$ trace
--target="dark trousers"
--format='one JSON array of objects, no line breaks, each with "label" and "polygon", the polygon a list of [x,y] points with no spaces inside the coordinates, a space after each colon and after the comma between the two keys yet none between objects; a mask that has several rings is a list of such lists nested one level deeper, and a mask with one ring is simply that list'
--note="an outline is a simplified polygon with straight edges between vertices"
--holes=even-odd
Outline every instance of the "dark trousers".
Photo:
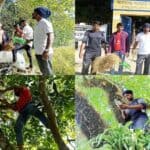
[{"label": "dark trousers", "polygon": [[[139,74],[138,75],[142,74],[147,75],[150,74],[150,54],[148,55],[138,55],[137,57],[136,66],[136,70],[135,74]],[[144,72],[142,73],[143,63],[144,65]]]},{"label": "dark trousers", "polygon": [[49,121],[44,114],[40,111],[39,110],[38,108],[31,103],[29,103],[20,113],[17,119],[16,124],[14,130],[15,128],[16,138],[17,144],[18,146],[23,145],[23,134],[22,132],[23,128],[30,117],[31,116],[33,116],[37,118],[44,124],[47,129],[48,127]]},{"label": "dark trousers", "polygon": [[17,47],[13,50],[14,52],[13,51],[14,61],[16,61],[16,55],[17,51],[24,49],[26,51],[29,61],[29,67],[32,68],[33,66],[32,60],[31,47],[29,45],[25,45],[21,46],[17,45],[19,46],[15,46]]},{"label": "dark trousers", "polygon": [[41,71],[43,75],[53,75],[52,66],[51,61],[49,60],[44,60],[42,57],[42,55],[36,55],[36,57],[40,70]]},{"label": "dark trousers", "polygon": [[146,128],[146,124],[148,120],[148,117],[143,115],[142,115],[131,122],[133,123],[130,125],[131,130],[132,129],[145,129]]},{"label": "dark trousers", "polygon": [[[101,55],[100,52],[85,52],[83,60],[82,73],[82,75],[87,75],[89,71],[89,68],[92,63],[95,59],[97,57]],[[92,68],[91,69],[92,71]]]}]

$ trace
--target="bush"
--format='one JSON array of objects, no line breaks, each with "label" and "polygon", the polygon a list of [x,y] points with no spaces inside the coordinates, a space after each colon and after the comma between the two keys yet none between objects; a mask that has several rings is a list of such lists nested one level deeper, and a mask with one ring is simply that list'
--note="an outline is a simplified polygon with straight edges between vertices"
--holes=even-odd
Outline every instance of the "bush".
[{"label": "bush", "polygon": [[99,134],[96,138],[92,139],[91,142],[93,148],[101,147],[105,147],[106,145],[110,147],[109,150],[143,150],[150,150],[150,134],[146,133],[142,130],[138,130],[134,131],[127,128],[128,124],[127,126],[118,125],[120,126],[113,127],[106,130],[105,131],[103,134]]},{"label": "bush", "polygon": [[53,64],[54,73],[57,74],[73,75],[75,73],[74,66],[74,48],[72,47],[60,47],[58,48],[54,48],[54,53],[53,60],[52,64]]}]

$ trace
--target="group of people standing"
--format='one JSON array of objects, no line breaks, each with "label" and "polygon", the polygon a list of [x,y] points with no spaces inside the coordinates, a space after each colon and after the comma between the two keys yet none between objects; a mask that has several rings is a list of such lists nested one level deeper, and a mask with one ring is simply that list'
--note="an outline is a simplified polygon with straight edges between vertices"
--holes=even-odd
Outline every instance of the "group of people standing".
[{"label": "group of people standing", "polygon": [[[54,39],[54,35],[52,23],[47,19],[51,16],[51,12],[48,8],[42,7],[37,7],[39,8],[35,8],[32,14],[32,19],[34,19],[38,22],[37,23],[33,30],[32,27],[28,24],[26,20],[22,20],[17,24],[14,25],[14,30],[12,38],[9,38],[6,33],[1,27],[3,26],[0,23],[0,49],[3,50],[5,44],[8,44],[10,41],[11,40],[13,41],[15,48],[11,51],[13,51],[14,60],[15,62],[16,57],[15,57],[17,52],[24,49],[26,52],[29,59],[29,65],[27,68],[27,69],[31,69],[33,68],[33,64],[32,51],[31,53],[32,47],[36,50],[35,51],[36,59],[41,72],[44,75],[49,75],[53,74],[51,61],[53,53],[53,49],[52,47]],[[20,42],[15,42],[18,41]],[[14,37],[14,41],[13,39]]]},{"label": "group of people standing", "polygon": [[[101,25],[99,21],[95,21],[94,23],[93,21],[93,26],[92,30],[86,31],[86,32],[82,41],[81,48],[80,46],[79,58],[83,59],[82,75],[83,74],[88,74],[90,65],[94,61],[96,57],[101,56],[101,49],[102,43],[109,44],[108,48],[105,48],[105,53],[115,53],[121,60],[118,71],[118,75],[123,73],[123,64],[125,61],[125,57],[129,57],[130,49],[132,54],[137,47],[137,53],[137,57],[135,74],[142,74],[146,75],[150,74],[150,28],[150,24],[146,22],[143,26],[143,31],[137,34],[134,45],[132,51],[130,48],[130,42],[128,33],[124,31],[124,26],[122,23],[118,23],[117,26],[117,31],[113,33],[112,34],[108,43],[107,40],[106,42],[103,32],[100,31],[100,27]],[[114,69],[112,69],[110,74],[114,74]],[[84,50],[85,48],[85,52],[84,54]],[[144,68],[143,66],[144,63]]]}]

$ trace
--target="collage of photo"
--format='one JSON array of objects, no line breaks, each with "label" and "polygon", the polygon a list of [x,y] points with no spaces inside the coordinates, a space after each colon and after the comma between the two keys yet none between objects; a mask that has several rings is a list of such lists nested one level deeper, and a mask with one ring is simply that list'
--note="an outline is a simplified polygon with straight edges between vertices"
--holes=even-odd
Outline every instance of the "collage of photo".
[{"label": "collage of photo", "polygon": [[0,150],[150,150],[150,65],[150,0],[35,0],[0,0]]}]

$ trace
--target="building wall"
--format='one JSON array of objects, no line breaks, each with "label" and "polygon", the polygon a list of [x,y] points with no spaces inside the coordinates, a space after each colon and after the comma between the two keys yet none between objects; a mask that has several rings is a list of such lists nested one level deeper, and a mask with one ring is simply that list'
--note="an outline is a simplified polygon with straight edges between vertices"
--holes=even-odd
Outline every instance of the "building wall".
[{"label": "building wall", "polygon": [[141,1],[137,0],[114,0],[113,7],[113,16],[112,31],[114,32],[116,29],[116,24],[119,22],[121,22],[121,17],[122,15],[131,16],[150,16],[150,1],[144,0],[139,0]]}]

